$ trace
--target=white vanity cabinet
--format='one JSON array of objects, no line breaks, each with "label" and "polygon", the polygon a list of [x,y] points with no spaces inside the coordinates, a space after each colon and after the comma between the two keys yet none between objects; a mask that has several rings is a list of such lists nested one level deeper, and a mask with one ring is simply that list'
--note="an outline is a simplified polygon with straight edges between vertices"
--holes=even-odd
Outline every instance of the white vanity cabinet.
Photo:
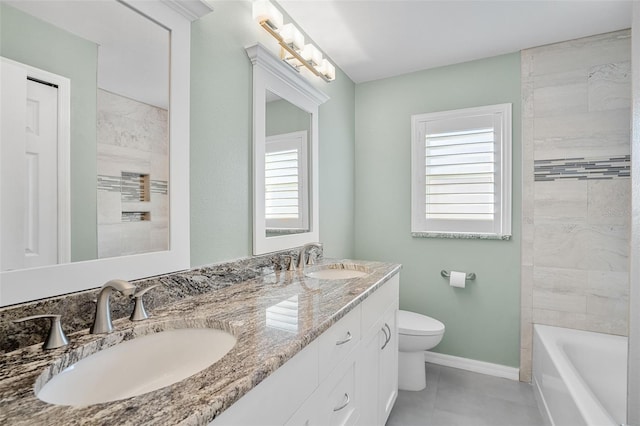
[{"label": "white vanity cabinet", "polygon": [[210,425],[233,425],[340,426],[361,425],[365,426],[384,425],[396,399],[398,388],[398,348],[396,319],[399,295],[399,276],[397,273],[360,304],[354,308],[298,354],[220,415]]}]

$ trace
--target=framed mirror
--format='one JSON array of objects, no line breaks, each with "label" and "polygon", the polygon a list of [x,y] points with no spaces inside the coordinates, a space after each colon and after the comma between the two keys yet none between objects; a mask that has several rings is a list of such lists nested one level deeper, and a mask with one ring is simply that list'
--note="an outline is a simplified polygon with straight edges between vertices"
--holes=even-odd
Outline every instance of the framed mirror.
[{"label": "framed mirror", "polygon": [[[45,173],[43,153],[26,151],[36,165],[12,169],[7,140],[25,140],[25,134],[16,133],[16,124],[38,117],[36,123],[27,125],[27,140],[45,128],[42,95],[33,102],[27,94],[27,109],[21,116],[3,117],[1,162],[2,234],[15,234],[16,244],[3,246],[0,268],[0,306],[9,305],[98,287],[111,278],[135,279],[189,268],[189,113],[190,21],[212,10],[206,3],[169,1],[118,1],[82,2],[62,1],[3,1],[1,55],[3,70],[1,99],[3,113],[14,110],[15,97],[4,80],[11,75],[22,86],[34,86],[37,92],[44,87],[54,92],[49,103],[53,109],[54,146],[47,188],[35,178]],[[17,155],[26,156],[23,143]],[[50,237],[40,237],[48,227]],[[40,109],[29,109],[35,103]]]},{"label": "framed mirror", "polygon": [[257,255],[295,247],[319,240],[318,194],[318,106],[328,100],[328,96],[314,87],[301,75],[270,52],[260,43],[245,49],[253,64],[253,253]]}]

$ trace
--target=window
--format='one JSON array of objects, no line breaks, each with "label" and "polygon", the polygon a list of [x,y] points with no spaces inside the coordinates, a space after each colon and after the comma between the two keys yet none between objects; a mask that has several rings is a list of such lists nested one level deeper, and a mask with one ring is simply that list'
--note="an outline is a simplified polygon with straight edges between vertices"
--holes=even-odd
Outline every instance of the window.
[{"label": "window", "polygon": [[266,141],[265,169],[265,204],[266,226],[268,230],[285,230],[308,229],[307,192],[307,131],[300,131],[291,133],[269,136]]},{"label": "window", "polygon": [[412,232],[413,236],[510,239],[511,229],[511,104],[496,105],[416,115],[412,115]]}]

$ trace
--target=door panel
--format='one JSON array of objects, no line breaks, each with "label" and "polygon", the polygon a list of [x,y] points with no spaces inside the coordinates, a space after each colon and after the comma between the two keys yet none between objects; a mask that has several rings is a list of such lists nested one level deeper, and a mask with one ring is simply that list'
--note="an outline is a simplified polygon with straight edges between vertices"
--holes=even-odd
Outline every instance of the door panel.
[{"label": "door panel", "polygon": [[58,128],[58,91],[55,87],[27,79],[26,69],[3,59],[1,72],[2,102],[1,114],[2,142],[0,150],[2,180],[0,192],[2,196],[1,202],[3,206],[1,219],[2,239],[0,265],[2,270],[9,270],[48,265],[58,263]]}]

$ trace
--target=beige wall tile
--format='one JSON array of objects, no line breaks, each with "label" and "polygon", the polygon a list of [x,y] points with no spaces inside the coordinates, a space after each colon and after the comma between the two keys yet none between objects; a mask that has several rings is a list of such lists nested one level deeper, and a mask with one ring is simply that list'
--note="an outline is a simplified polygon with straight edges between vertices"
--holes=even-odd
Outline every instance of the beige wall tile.
[{"label": "beige wall tile", "polygon": [[592,180],[588,182],[588,223],[593,224],[627,225],[629,223],[631,204],[631,179],[621,179],[601,180]]},{"label": "beige wall tile", "polygon": [[631,104],[631,91],[629,90],[631,81],[631,61],[623,61],[625,62],[603,64],[592,67],[589,72],[588,85],[588,107],[589,111],[600,111],[630,108]]},{"label": "beige wall tile", "polygon": [[587,297],[586,295],[573,292],[567,292],[551,289],[543,289],[533,288],[533,308],[534,310],[538,309],[560,311],[562,312],[583,314],[587,312]]},{"label": "beige wall tile", "polygon": [[588,193],[586,180],[566,180],[560,181],[535,182],[534,187],[535,196],[534,197],[534,219],[546,219],[549,221],[568,221],[585,222],[587,215],[587,208],[588,204],[587,199]]},{"label": "beige wall tile", "polygon": [[585,80],[563,85],[542,87],[534,89],[533,97],[534,99],[534,106],[533,111],[536,119],[547,116],[553,116],[588,112],[588,93],[587,78],[583,79]]},{"label": "beige wall tile", "polygon": [[589,287],[589,271],[576,269],[535,266],[533,269],[533,280],[537,289],[544,289],[564,293],[568,293],[575,292],[582,295]]}]

